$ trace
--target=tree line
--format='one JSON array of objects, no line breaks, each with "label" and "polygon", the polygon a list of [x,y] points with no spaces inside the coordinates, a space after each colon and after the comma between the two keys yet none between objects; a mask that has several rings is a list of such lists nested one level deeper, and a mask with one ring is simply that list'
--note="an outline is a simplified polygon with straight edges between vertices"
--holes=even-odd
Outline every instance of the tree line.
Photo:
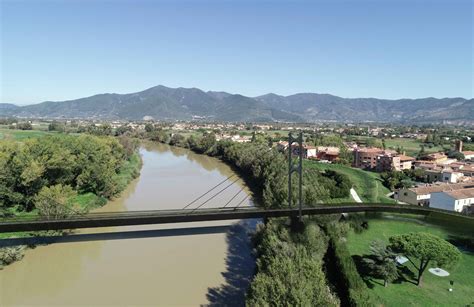
[{"label": "tree line", "polygon": [[[31,139],[21,142],[2,140],[0,144],[0,208],[4,212],[13,211],[18,212],[38,209],[40,214],[55,216],[65,214],[54,210],[66,210],[60,206],[50,206],[55,203],[67,207],[76,194],[92,193],[103,198],[110,198],[120,192],[118,182],[121,169],[132,157],[136,153],[137,143],[125,138],[100,137],[89,135],[72,136],[68,135],[57,135]],[[138,175],[138,169],[134,169],[133,177]]]},{"label": "tree line", "polygon": [[[324,263],[323,258],[328,246],[328,238],[317,224],[310,220],[302,233],[293,233],[286,224],[286,219],[271,219],[264,225],[260,225],[254,237],[254,244],[256,248],[257,270],[247,295],[246,303],[250,306],[284,305],[289,306],[339,306],[339,300],[336,294],[330,289],[323,269]],[[193,135],[186,137],[179,134],[168,135],[165,130],[151,130],[146,134],[152,139],[187,148],[199,153],[217,157],[235,168],[244,176],[261,199],[260,204],[266,208],[282,208],[288,206],[287,166],[288,162],[285,155],[270,147],[265,139],[253,138],[251,143],[237,143],[225,140],[217,141],[213,133],[205,133],[200,136]],[[304,205],[316,205],[331,198],[348,197],[351,184],[348,176],[332,171],[320,172],[314,169],[304,171],[303,199]],[[295,204],[297,197],[297,188],[290,192]],[[296,177],[294,183],[296,188]]]}]

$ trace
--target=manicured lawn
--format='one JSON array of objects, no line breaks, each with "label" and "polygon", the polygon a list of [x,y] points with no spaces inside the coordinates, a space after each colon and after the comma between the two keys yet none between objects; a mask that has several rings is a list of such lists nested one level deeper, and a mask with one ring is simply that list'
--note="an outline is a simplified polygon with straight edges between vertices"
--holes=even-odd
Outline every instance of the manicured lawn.
[{"label": "manicured lawn", "polygon": [[[434,275],[427,271],[423,274],[423,287],[418,287],[410,281],[398,281],[385,288],[382,280],[372,279],[367,280],[369,287],[378,297],[380,302],[383,306],[466,306],[474,302],[474,252],[462,251],[462,259],[455,268],[447,269],[452,274],[448,277],[439,277]],[[444,227],[439,227],[435,225],[426,223],[426,221],[419,217],[395,215],[395,219],[380,218],[374,219],[369,219],[369,229],[359,234],[351,233],[348,237],[348,248],[352,255],[362,256],[370,253],[369,249],[370,243],[374,240],[382,240],[388,244],[388,238],[394,235],[412,232],[428,232],[441,237],[448,239],[461,234],[459,234]],[[454,281],[453,293],[448,291],[450,279]],[[412,265],[407,262],[405,265],[410,271],[415,272]],[[409,221],[399,220],[407,217],[413,221]],[[433,264],[428,267],[434,267]]]},{"label": "manicured lawn", "polygon": [[32,138],[37,138],[46,135],[52,134],[56,134],[58,132],[52,132],[37,130],[24,130],[4,129],[0,129],[0,139],[8,139],[20,141],[25,139]]},{"label": "manicured lawn", "polygon": [[[379,173],[370,172],[338,164],[334,164],[320,163],[315,161],[305,160],[303,168],[315,168],[319,170],[333,170],[339,172],[348,176],[352,183],[355,190],[364,202],[371,202],[394,203],[394,200],[385,196],[391,191],[382,185]],[[351,198],[349,202],[354,202]]]}]

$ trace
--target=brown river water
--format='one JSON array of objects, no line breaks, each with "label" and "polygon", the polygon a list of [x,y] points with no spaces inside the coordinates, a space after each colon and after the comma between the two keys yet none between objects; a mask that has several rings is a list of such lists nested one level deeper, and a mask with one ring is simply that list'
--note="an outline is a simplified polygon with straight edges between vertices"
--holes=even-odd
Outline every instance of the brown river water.
[{"label": "brown river water", "polygon": [[[196,306],[210,304],[223,304],[242,305],[246,288],[254,269],[254,262],[247,233],[255,227],[255,221],[224,221],[108,228],[79,230],[53,244],[40,246],[26,251],[24,259],[0,270],[0,306]],[[162,209],[179,209],[226,178],[234,174],[230,167],[216,159],[160,144],[144,144],[140,150],[143,161],[143,166],[140,177],[131,183],[121,196],[98,210],[105,212]],[[238,204],[250,192],[241,179],[203,207],[221,207],[242,188],[240,193],[229,206]],[[240,206],[253,206],[250,196]],[[217,228],[204,226],[229,226]],[[162,229],[174,229],[167,232]],[[227,185],[223,184],[216,191]],[[203,200],[214,194],[210,193]]]}]

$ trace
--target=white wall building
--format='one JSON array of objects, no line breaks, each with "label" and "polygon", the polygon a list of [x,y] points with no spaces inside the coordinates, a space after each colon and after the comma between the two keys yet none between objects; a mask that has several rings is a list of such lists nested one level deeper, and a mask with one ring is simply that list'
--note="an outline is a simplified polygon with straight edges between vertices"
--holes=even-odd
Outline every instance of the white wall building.
[{"label": "white wall building", "polygon": [[473,160],[474,162],[474,151],[463,151],[462,153],[464,154],[465,158],[465,160]]},{"label": "white wall building", "polygon": [[430,204],[432,194],[439,192],[452,192],[460,190],[464,190],[474,188],[474,182],[468,182],[464,183],[452,184],[445,183],[441,183],[430,185],[421,186],[413,188],[405,188],[397,190],[394,195],[397,200],[401,202],[416,205],[426,206]]},{"label": "white wall building", "polygon": [[474,204],[474,188],[473,188],[459,190],[439,192],[432,193],[431,196],[429,207],[432,208],[442,209],[451,211],[462,212],[467,210],[470,205]]},{"label": "white wall building", "polygon": [[444,170],[442,173],[442,182],[451,183],[458,183],[460,180],[464,175],[463,173],[459,172],[452,171],[448,170]]}]

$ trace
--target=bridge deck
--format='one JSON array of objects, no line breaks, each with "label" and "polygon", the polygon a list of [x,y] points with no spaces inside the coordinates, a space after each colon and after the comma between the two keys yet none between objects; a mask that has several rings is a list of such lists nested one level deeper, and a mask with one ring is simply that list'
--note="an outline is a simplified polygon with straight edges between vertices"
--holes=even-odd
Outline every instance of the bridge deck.
[{"label": "bridge deck", "polygon": [[[298,216],[298,212],[297,208],[289,209],[272,209],[268,210],[252,207],[245,208],[221,208],[190,210],[164,210],[142,211],[119,212],[107,213],[91,213],[83,215],[76,215],[63,219],[48,220],[43,218],[35,217],[16,219],[2,219],[0,223],[0,233],[8,232],[53,230],[102,227],[139,225],[174,223],[180,223],[204,221],[230,220],[260,218],[283,217],[294,217]],[[360,204],[344,204],[342,205],[323,205],[315,207],[306,207],[302,209],[303,215],[317,215],[359,212],[384,212],[407,213],[427,215],[433,212],[438,212],[449,215],[458,216],[462,215],[446,211],[408,205]]]}]

